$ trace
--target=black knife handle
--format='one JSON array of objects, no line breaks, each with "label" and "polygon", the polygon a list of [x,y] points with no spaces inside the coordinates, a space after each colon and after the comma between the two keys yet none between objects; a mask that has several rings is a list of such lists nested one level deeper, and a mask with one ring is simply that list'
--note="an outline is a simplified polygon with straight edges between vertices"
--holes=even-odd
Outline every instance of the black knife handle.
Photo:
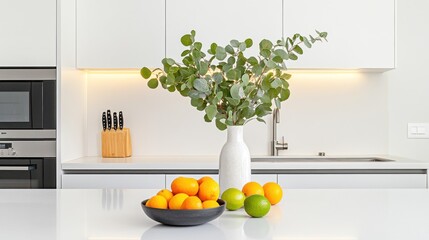
[{"label": "black knife handle", "polygon": [[121,110],[119,113],[119,129],[122,130],[124,126],[123,114]]},{"label": "black knife handle", "polygon": [[102,123],[103,131],[105,131],[107,126],[106,120],[107,122],[106,117],[106,112],[103,112],[102,117]]},{"label": "black knife handle", "polygon": [[107,129],[110,130],[111,130],[112,124],[112,120],[111,111],[109,110],[107,110]]},{"label": "black knife handle", "polygon": [[117,114],[115,111],[113,114],[113,126],[114,130],[117,130],[118,126],[118,119]]}]

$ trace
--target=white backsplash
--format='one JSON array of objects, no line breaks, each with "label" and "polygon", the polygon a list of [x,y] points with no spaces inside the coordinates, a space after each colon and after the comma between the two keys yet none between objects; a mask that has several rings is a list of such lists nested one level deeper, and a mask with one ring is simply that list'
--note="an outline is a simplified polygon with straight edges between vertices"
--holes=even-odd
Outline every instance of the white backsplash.
[{"label": "white backsplash", "polygon": [[[313,155],[320,151],[330,154],[386,154],[388,146],[387,82],[381,73],[295,73],[290,82],[292,95],[281,110],[281,122],[278,129],[279,141],[283,135],[289,144],[289,150],[279,153],[288,155],[305,154]],[[203,113],[196,110],[190,104],[190,99],[182,97],[177,92],[171,93],[160,88],[153,90],[147,88],[146,83],[136,72],[89,72],[87,78],[88,155],[100,155],[101,114],[108,109],[124,112],[125,125],[131,129],[134,156],[143,155],[218,155],[226,139],[226,132],[219,132],[213,123],[206,123],[203,119]],[[245,139],[252,155],[266,155],[270,153],[271,130],[271,116],[268,116],[267,125],[254,121],[245,126]]]}]

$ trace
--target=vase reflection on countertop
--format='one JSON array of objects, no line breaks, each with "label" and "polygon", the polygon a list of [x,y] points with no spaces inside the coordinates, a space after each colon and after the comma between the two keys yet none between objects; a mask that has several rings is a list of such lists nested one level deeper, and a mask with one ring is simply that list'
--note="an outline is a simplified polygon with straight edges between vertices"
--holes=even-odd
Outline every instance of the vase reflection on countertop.
[{"label": "vase reflection on countertop", "polygon": [[222,230],[210,223],[206,223],[201,225],[188,227],[180,227],[163,225],[159,224],[152,227],[145,231],[142,235],[140,239],[143,240],[168,240],[172,239],[179,240],[188,240],[194,238],[202,239],[207,240],[221,240],[232,239],[226,237]]},{"label": "vase reflection on countertop", "polygon": [[123,208],[123,189],[102,189],[102,199],[101,197],[102,203],[102,209],[107,210],[114,210],[118,209],[119,210]]}]

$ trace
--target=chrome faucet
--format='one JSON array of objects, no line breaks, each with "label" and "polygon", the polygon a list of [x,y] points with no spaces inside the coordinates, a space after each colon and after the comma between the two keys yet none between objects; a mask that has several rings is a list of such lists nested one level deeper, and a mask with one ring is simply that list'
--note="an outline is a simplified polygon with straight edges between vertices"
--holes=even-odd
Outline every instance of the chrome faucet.
[{"label": "chrome faucet", "polygon": [[284,136],[282,136],[282,141],[281,143],[277,141],[277,124],[280,123],[280,113],[278,108],[275,108],[273,112],[273,117],[272,136],[273,136],[271,144],[271,155],[274,156],[278,156],[278,151],[281,150],[287,150],[288,148],[288,143],[285,143],[284,140]]}]

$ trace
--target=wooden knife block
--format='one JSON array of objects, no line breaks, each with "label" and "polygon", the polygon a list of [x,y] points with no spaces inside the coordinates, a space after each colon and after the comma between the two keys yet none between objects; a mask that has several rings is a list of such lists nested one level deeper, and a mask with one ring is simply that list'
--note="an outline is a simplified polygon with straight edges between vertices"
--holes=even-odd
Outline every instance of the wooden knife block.
[{"label": "wooden knife block", "polygon": [[119,158],[130,157],[132,153],[131,141],[129,128],[124,128],[121,130],[115,130],[111,129],[111,130],[102,131],[101,135],[102,139],[102,158]]}]

